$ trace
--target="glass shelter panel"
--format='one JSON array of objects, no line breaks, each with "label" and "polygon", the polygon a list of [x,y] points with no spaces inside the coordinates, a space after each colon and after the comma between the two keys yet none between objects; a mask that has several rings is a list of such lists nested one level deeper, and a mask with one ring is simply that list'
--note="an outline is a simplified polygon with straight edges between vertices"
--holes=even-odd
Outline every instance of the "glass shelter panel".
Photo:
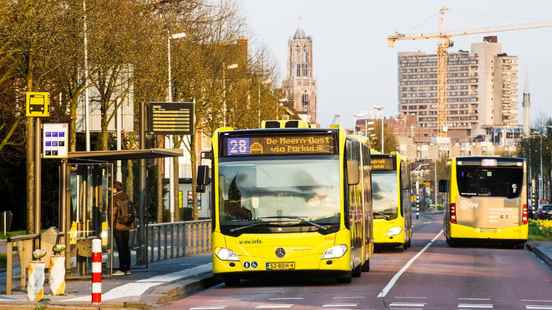
[{"label": "glass shelter panel", "polygon": [[70,250],[71,256],[67,266],[72,275],[85,276],[91,274],[91,240],[97,238],[102,239],[102,249],[104,256],[102,272],[110,274],[112,270],[112,199],[113,177],[113,165],[109,163],[75,163],[69,164],[68,175],[68,204],[66,228],[69,237],[67,242]]}]

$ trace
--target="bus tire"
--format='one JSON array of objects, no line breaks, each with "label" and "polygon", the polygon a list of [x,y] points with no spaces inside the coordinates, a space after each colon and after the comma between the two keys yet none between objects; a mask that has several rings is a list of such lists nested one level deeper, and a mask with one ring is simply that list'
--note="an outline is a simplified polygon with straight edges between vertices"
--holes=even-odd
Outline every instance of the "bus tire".
[{"label": "bus tire", "polygon": [[361,271],[364,272],[369,272],[370,270],[370,260],[368,259],[362,264]]},{"label": "bus tire", "polygon": [[524,249],[526,244],[526,241],[518,241],[520,242],[515,242],[513,246],[514,249]]},{"label": "bus tire", "polygon": [[345,272],[336,278],[338,283],[348,284],[352,282],[352,272],[350,271],[346,272]]},{"label": "bus tire", "polygon": [[451,238],[447,238],[446,241],[449,247],[456,247],[458,246],[458,242],[455,240]]},{"label": "bus tire", "polygon": [[359,278],[357,277],[361,277],[362,273],[362,265],[360,264],[352,270],[352,277]]},{"label": "bus tire", "polygon": [[223,280],[224,283],[226,287],[234,287],[239,285],[241,281],[240,280],[239,278],[233,277],[225,277]]}]

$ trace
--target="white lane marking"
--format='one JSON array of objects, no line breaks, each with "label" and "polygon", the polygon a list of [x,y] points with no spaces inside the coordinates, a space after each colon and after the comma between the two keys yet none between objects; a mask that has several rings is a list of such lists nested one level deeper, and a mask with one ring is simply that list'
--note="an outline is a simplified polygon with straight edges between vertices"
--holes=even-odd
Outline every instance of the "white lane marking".
[{"label": "white lane marking", "polygon": [[458,308],[463,309],[467,308],[472,309],[493,309],[495,305],[491,304],[458,304]]},{"label": "white lane marking", "polygon": [[292,307],[294,305],[292,304],[284,304],[280,305],[259,305],[254,308],[256,309],[288,309]]},{"label": "white lane marking", "polygon": [[552,300],[546,300],[540,299],[542,300],[532,299],[520,299],[521,302],[531,302],[542,303],[540,302],[548,303],[552,303]]},{"label": "white lane marking", "polygon": [[333,308],[350,307],[356,307],[359,305],[357,304],[326,304],[321,306],[323,307],[321,308]]},{"label": "white lane marking", "polygon": [[417,303],[399,302],[394,302],[389,305],[391,307],[408,307],[421,308],[425,307],[425,303]]},{"label": "white lane marking", "polygon": [[443,234],[443,230],[441,230],[431,241],[427,243],[425,247],[421,250],[404,265],[391,279],[378,295],[377,298],[382,298],[386,297],[386,296],[396,283],[402,275],[413,263],[416,259],[420,256]]},{"label": "white lane marking", "polygon": [[490,298],[482,298],[466,297],[460,297],[462,298],[457,298],[458,300],[475,301],[489,301],[492,299]]},{"label": "white lane marking", "polygon": [[343,300],[360,299],[364,299],[367,297],[363,296],[335,296],[337,297],[333,297],[333,299],[338,300]]},{"label": "white lane marking", "polygon": [[[168,283],[194,275],[212,271],[212,263],[206,264],[176,272],[152,277],[125,284],[114,288],[104,293],[101,300],[105,301],[122,298],[127,298],[141,296],[149,289],[160,285]],[[89,301],[91,296],[87,295],[65,300],[66,301]]]},{"label": "white lane marking", "polygon": [[304,298],[302,297],[277,297],[275,298],[269,298],[268,300],[272,301],[276,301],[291,300],[304,300]]},{"label": "white lane marking", "polygon": [[548,305],[526,305],[526,309],[541,310],[552,310],[552,306]]},{"label": "white lane marking", "polygon": [[401,296],[396,296],[393,298],[400,299],[426,299],[429,297],[417,297]]},{"label": "white lane marking", "polygon": [[226,308],[226,306],[205,306],[203,307],[194,307],[188,309],[190,310],[221,310]]}]

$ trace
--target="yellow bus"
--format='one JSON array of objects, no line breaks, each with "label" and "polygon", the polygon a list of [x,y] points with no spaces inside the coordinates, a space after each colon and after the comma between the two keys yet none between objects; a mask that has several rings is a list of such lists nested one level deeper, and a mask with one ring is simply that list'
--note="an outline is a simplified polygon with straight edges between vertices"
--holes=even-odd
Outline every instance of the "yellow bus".
[{"label": "yellow bus", "polygon": [[[295,121],[265,121],[262,129],[236,130],[225,128],[217,130],[212,138],[212,168],[211,178],[213,221],[212,246],[213,273],[230,286],[238,284],[241,279],[285,272],[324,272],[345,283],[369,270],[369,263],[373,252],[370,174],[368,141],[358,137],[347,137],[343,128],[315,129]],[[207,176],[209,169],[201,165],[198,174],[198,184],[200,188],[209,183]]]},{"label": "yellow bus", "polygon": [[376,246],[380,245],[389,246],[399,246],[404,249],[410,248],[412,237],[412,218],[410,192],[410,176],[408,167],[408,163],[401,158],[400,154],[393,152],[390,154],[371,154],[372,182],[372,193],[374,224],[374,242]]},{"label": "yellow bus", "polygon": [[440,181],[439,187],[441,191],[448,192],[448,207],[446,208],[444,228],[447,242],[450,246],[455,246],[461,241],[466,239],[479,240],[483,239],[510,242],[517,246],[523,247],[528,237],[527,179],[526,181],[527,169],[525,159],[519,158],[469,156],[471,157],[458,157],[450,161],[449,181]]}]

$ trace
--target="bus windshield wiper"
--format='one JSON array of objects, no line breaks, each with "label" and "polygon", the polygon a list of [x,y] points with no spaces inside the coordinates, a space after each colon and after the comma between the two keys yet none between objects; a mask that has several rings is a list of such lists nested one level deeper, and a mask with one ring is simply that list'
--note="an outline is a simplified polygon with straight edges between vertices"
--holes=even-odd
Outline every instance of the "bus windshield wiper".
[{"label": "bus windshield wiper", "polygon": [[269,224],[269,222],[265,221],[256,221],[250,224],[238,227],[233,228],[229,230],[232,233],[243,230],[255,227],[260,226],[267,224]]},{"label": "bus windshield wiper", "polygon": [[375,211],[372,213],[376,216],[380,216],[387,220],[389,220],[392,216],[392,215],[387,213],[384,211]]},{"label": "bus windshield wiper", "polygon": [[262,219],[286,219],[299,220],[299,224],[308,224],[312,226],[316,227],[323,230],[327,230],[327,227],[324,227],[324,226],[317,223],[309,220],[302,217],[296,216],[270,216],[266,217],[262,217]]}]

